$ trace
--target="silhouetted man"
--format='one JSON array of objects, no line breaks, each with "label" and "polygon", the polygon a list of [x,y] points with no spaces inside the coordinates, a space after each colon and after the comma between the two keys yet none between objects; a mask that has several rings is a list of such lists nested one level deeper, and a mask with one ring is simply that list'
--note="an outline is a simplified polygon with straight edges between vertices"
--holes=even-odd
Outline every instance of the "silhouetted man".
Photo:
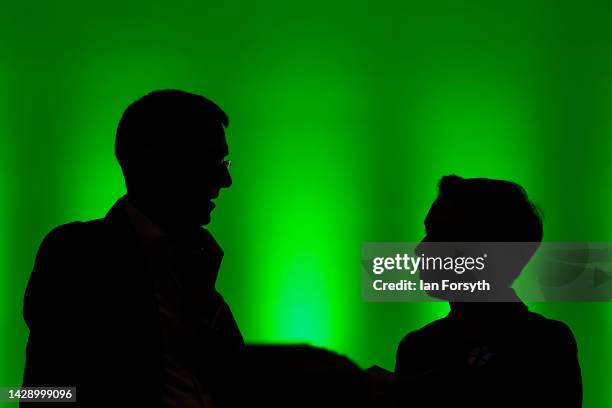
[{"label": "silhouetted man", "polygon": [[215,103],[201,96],[177,90],[152,91],[126,108],[117,128],[115,152],[126,182],[127,194],[119,199],[103,218],[86,222],[74,222],[54,228],[41,243],[25,296],[24,318],[30,329],[23,386],[76,386],[77,405],[123,406],[208,407],[233,376],[244,346],[242,337],[228,306],[214,287],[223,253],[211,234],[201,226],[208,224],[220,190],[231,185],[224,128],[228,126],[228,117]]},{"label": "silhouetted man", "polygon": [[[439,193],[425,220],[426,236],[416,250],[416,254],[430,256],[438,250],[471,250],[461,242],[480,243],[474,246],[489,252],[484,276],[490,278],[491,290],[480,293],[455,295],[448,291],[429,291],[431,295],[450,301],[451,311],[447,316],[405,336],[398,347],[395,372],[409,379],[414,391],[406,399],[418,406],[525,407],[580,407],[583,394],[575,338],[567,325],[532,312],[520,301],[511,286],[538,247],[543,235],[541,218],[521,187],[513,182],[487,179],[465,179],[455,176],[446,176],[439,182]],[[439,270],[422,270],[419,277],[428,283],[442,280],[463,281],[473,278],[468,271],[460,275]]]}]

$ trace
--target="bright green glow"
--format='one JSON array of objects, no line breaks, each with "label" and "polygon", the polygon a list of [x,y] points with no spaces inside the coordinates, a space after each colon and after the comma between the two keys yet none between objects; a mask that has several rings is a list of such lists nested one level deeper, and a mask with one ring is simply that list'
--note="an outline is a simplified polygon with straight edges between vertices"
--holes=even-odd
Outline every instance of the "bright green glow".
[{"label": "bright green glow", "polygon": [[[69,220],[101,217],[124,189],[119,168],[113,158],[114,129],[123,109],[137,97],[155,88],[176,87],[203,93],[219,103],[230,115],[229,137],[234,185],[220,196],[211,227],[226,253],[219,285],[232,307],[248,342],[307,342],[341,351],[363,366],[376,363],[392,368],[395,349],[403,334],[447,313],[445,304],[364,304],[359,297],[359,254],[361,241],[415,241],[422,237],[422,222],[442,174],[507,178],[521,183],[544,212],[547,241],[612,240],[612,194],[606,186],[612,175],[609,153],[612,149],[612,80],[609,11],[592,5],[537,1],[507,4],[441,2],[434,4],[377,2],[375,6],[356,2],[313,1],[306,4],[235,1],[168,5],[154,2],[108,2],[102,7],[76,2],[6,5],[0,16],[0,34],[4,40],[0,72],[10,85],[0,87],[0,195],[0,316],[3,331],[15,336],[0,336],[0,385],[19,385],[26,330],[19,315],[24,286],[42,236],[53,226]],[[610,304],[565,305],[533,304],[533,309],[571,324],[578,340],[585,384],[585,407],[611,407],[612,393],[605,388],[612,375]]]},{"label": "bright green glow", "polygon": [[[337,59],[314,61],[309,56],[293,55],[286,66],[275,67],[274,71],[264,74],[267,86],[256,96],[266,108],[263,125],[252,134],[252,163],[247,164],[254,174],[244,207],[253,228],[245,227],[255,245],[252,272],[248,279],[256,290],[265,288],[263,298],[251,306],[251,317],[260,322],[253,326],[254,339],[264,341],[272,338],[288,342],[304,342],[341,349],[347,348],[346,330],[351,330],[353,318],[348,311],[347,301],[357,293],[350,289],[357,287],[346,273],[353,268],[354,258],[342,250],[348,242],[353,242],[359,219],[355,202],[359,200],[359,178],[353,174],[359,171],[359,147],[354,147],[347,153],[346,146],[352,142],[347,126],[354,120],[355,93],[346,83],[343,73],[351,69],[349,64],[339,65]],[[294,81],[288,73],[301,72],[301,81]],[[244,180],[237,180],[245,189]],[[256,316],[268,316],[260,320]]]}]

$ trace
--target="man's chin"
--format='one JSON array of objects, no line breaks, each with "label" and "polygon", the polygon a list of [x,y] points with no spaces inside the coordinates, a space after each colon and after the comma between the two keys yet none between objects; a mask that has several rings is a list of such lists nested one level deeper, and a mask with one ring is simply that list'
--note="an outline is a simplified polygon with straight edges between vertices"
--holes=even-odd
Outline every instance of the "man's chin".
[{"label": "man's chin", "polygon": [[189,225],[193,226],[195,223],[199,226],[205,226],[211,222],[211,217],[210,213],[196,212],[187,212],[184,208],[182,213],[178,219],[179,223],[183,225]]},{"label": "man's chin", "polygon": [[211,214],[209,213],[205,214],[202,214],[199,218],[199,225],[202,226],[208,225],[211,221]]}]

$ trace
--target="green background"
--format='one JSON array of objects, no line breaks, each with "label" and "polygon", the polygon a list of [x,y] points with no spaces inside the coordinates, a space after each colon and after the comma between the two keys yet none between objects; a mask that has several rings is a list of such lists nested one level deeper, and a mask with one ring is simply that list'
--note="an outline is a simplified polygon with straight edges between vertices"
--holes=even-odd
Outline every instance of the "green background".
[{"label": "green background", "polygon": [[[404,334],[446,314],[449,307],[441,303],[363,303],[360,298],[359,267],[361,241],[418,241],[423,235],[423,219],[436,191],[436,181],[444,174],[510,179],[523,185],[544,213],[546,241],[612,241],[612,227],[609,153],[612,146],[612,12],[603,2],[515,1],[504,5],[493,2],[388,2],[329,1],[287,2],[218,1],[112,2],[1,2],[0,19],[0,386],[20,385],[27,331],[20,315],[23,293],[37,247],[45,233],[60,223],[101,217],[125,189],[113,153],[114,130],[125,106],[152,89],[179,88],[207,95],[228,112],[231,123],[228,129],[234,185],[220,194],[210,227],[226,253],[218,285],[229,301],[248,342],[306,342],[344,353],[364,368],[375,363],[393,369],[395,348]],[[537,303],[531,309],[569,324],[577,337],[583,374],[586,407],[612,407],[612,349],[612,303],[558,304]]]}]

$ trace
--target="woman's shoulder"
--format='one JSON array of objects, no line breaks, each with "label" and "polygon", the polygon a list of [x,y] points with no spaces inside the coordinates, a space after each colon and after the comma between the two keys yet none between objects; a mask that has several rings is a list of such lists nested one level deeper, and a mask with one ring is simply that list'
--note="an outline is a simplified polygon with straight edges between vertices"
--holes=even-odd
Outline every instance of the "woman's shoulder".
[{"label": "woman's shoulder", "polygon": [[548,318],[538,313],[529,311],[527,320],[529,327],[531,333],[542,341],[555,340],[549,345],[553,346],[558,345],[571,345],[576,348],[576,342],[571,328],[565,323],[561,321]]}]

